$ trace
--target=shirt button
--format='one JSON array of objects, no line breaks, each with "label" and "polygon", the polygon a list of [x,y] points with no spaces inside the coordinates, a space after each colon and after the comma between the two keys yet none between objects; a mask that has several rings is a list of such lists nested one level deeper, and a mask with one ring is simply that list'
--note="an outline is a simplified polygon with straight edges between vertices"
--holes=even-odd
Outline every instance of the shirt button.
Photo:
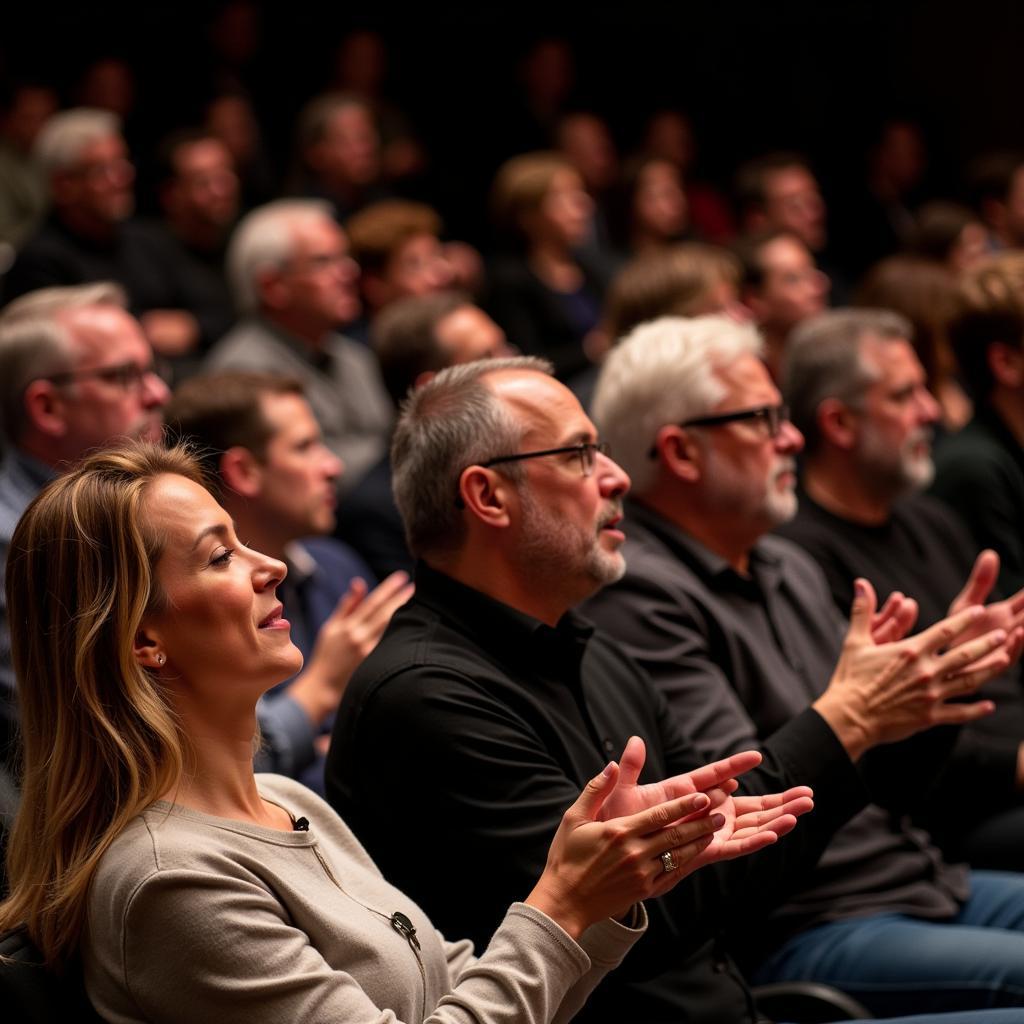
[{"label": "shirt button", "polygon": [[615,749],[615,745],[611,739],[606,738],[603,740],[603,744],[604,750],[608,753],[612,753]]}]

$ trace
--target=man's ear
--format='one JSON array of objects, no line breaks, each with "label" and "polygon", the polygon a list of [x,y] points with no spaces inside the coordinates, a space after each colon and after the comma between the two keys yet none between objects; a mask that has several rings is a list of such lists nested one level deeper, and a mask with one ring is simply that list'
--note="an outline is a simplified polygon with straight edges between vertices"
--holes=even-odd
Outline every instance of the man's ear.
[{"label": "man's ear", "polygon": [[68,431],[68,425],[64,416],[64,403],[59,390],[49,380],[36,380],[29,383],[23,395],[24,410],[29,421],[35,430],[49,437],[64,437]]},{"label": "man's ear", "polygon": [[226,488],[248,499],[256,498],[261,493],[264,473],[262,465],[248,448],[234,445],[222,454],[219,465],[219,475]]},{"label": "man's ear", "polygon": [[266,267],[256,273],[254,284],[260,304],[272,310],[279,310],[287,307],[291,300],[291,290],[286,276],[282,270]]},{"label": "man's ear", "polygon": [[1019,389],[1024,383],[1024,352],[1018,347],[1002,342],[989,343],[986,352],[986,359],[990,372],[997,383],[1005,387]]},{"label": "man's ear", "polygon": [[855,411],[836,397],[825,398],[819,405],[816,414],[816,423],[822,438],[839,449],[848,451],[854,448],[857,440],[856,417]]},{"label": "man's ear", "polygon": [[157,633],[143,624],[136,633],[133,645],[133,653],[137,662],[142,668],[153,671],[158,671],[165,666],[167,660],[165,651]]},{"label": "man's ear", "polygon": [[687,483],[697,483],[701,478],[703,471],[703,453],[693,434],[680,426],[668,424],[661,427],[655,439],[656,457],[671,475]]},{"label": "man's ear", "polygon": [[465,469],[459,478],[459,496],[462,506],[472,515],[483,524],[495,528],[505,528],[511,524],[510,501],[515,489],[501,474],[489,469],[478,466],[470,466]]}]

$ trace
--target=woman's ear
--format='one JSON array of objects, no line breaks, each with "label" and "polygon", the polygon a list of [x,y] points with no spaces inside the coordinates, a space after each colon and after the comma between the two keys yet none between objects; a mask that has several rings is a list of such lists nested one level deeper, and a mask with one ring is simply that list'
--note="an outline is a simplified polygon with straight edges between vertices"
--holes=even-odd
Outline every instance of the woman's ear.
[{"label": "woman's ear", "polygon": [[144,668],[158,672],[166,663],[167,658],[159,638],[150,631],[144,627],[140,627],[136,634],[133,646],[133,653],[139,665]]}]

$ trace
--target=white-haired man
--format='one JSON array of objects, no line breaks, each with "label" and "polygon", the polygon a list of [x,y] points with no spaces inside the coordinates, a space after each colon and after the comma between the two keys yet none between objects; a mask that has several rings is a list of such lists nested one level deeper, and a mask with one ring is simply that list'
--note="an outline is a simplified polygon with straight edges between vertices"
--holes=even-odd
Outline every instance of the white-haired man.
[{"label": "white-haired man", "polygon": [[[1006,666],[1020,650],[1020,629],[987,633],[996,646],[977,672],[943,652],[953,620],[966,637],[989,627],[985,613],[976,607],[912,639],[932,636],[934,661],[918,677],[936,704],[923,716],[883,711],[883,704],[909,694],[880,673],[871,698],[861,704],[836,672],[850,643],[820,571],[801,550],[766,533],[796,513],[795,457],[804,445],[761,359],[761,342],[755,330],[719,316],[692,319],[664,318],[638,328],[613,351],[604,365],[594,400],[595,417],[635,482],[635,496],[627,511],[624,578],[589,601],[584,609],[640,659],[700,748],[717,756],[755,744],[771,764],[802,755],[809,726],[824,727],[849,762],[858,764],[876,801],[838,830],[816,869],[808,872],[749,937],[748,953],[758,981],[815,980],[848,990],[876,1013],[1009,1005],[1024,998],[1024,878],[978,876],[946,863],[926,835],[905,825],[894,811],[910,805],[930,783],[948,741],[932,729],[900,745],[923,725],[971,721],[992,709],[988,703],[951,703]],[[874,607],[874,592],[863,580],[858,585],[851,618],[862,625]],[[899,633],[908,627],[905,607],[889,622]]]},{"label": "white-haired man", "polygon": [[337,332],[339,327],[356,319],[360,308],[357,289],[358,269],[349,255],[347,239],[332,217],[328,203],[315,200],[280,200],[254,210],[239,223],[229,245],[227,259],[229,282],[243,320],[213,347],[206,360],[207,369],[270,372],[300,379],[328,446],[345,464],[342,489],[351,488],[384,453],[393,412],[372,352]]},{"label": "white-haired man", "polygon": [[189,352],[198,342],[199,330],[195,318],[181,308],[177,272],[171,253],[129,220],[134,210],[134,171],[121,131],[120,118],[107,111],[82,107],[51,116],[36,138],[32,153],[45,178],[51,201],[50,216],[23,246],[2,284],[6,302],[30,291],[53,286],[68,286],[100,281],[115,281],[126,290],[129,309],[139,318],[150,345],[165,356],[177,356]]}]

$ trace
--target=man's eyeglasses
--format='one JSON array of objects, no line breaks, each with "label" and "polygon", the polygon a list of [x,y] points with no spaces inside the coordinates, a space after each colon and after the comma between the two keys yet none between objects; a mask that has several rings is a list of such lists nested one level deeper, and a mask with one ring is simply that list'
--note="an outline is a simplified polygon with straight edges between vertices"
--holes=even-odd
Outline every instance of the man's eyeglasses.
[{"label": "man's eyeglasses", "polygon": [[[679,424],[682,428],[695,427],[714,427],[736,422],[753,421],[762,428],[768,440],[777,438],[784,423],[789,422],[790,410],[786,404],[761,406],[694,418]],[[651,459],[657,457],[657,448],[653,444],[648,454]]]},{"label": "man's eyeglasses", "polygon": [[141,391],[146,378],[152,375],[160,375],[156,364],[141,366],[134,362],[126,362],[121,364],[84,370],[63,372],[49,375],[43,378],[58,386],[65,385],[88,379],[98,379],[115,386],[126,392],[133,390]]},{"label": "man's eyeglasses", "polygon": [[610,450],[609,443],[603,442],[583,442],[573,445],[496,457],[479,464],[485,469],[498,464],[535,458],[567,454],[576,454],[579,458],[582,475],[587,478],[593,474],[597,454],[608,455]]}]

